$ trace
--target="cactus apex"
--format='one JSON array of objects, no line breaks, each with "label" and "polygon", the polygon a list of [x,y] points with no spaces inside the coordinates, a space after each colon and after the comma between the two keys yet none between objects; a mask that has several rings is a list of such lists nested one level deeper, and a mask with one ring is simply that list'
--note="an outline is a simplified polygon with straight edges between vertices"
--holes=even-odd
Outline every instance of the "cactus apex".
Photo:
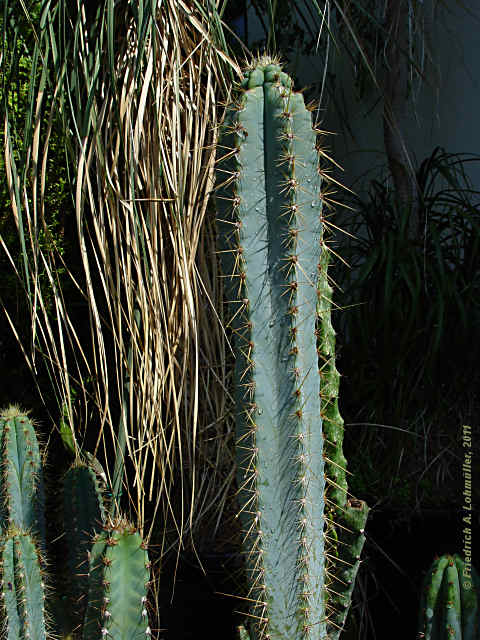
[{"label": "cactus apex", "polygon": [[22,416],[28,416],[31,410],[26,410],[22,409],[18,404],[12,404],[5,408],[0,410],[0,419],[8,420],[14,418]]},{"label": "cactus apex", "polygon": [[282,66],[282,60],[280,56],[272,54],[261,54],[252,58],[249,63],[247,60],[244,67],[246,72],[259,68],[263,69],[269,65]]}]

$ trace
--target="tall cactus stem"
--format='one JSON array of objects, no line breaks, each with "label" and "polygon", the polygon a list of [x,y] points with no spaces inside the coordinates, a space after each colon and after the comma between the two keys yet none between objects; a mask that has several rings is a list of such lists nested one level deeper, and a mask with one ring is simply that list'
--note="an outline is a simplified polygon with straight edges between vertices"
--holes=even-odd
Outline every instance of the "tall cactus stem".
[{"label": "tall cactus stem", "polygon": [[[250,637],[279,639],[337,637],[346,617],[365,536],[363,532],[368,510],[365,503],[349,498],[343,449],[343,423],[338,408],[339,375],[335,366],[335,336],[331,322],[331,289],[327,275],[329,252],[324,234],[323,197],[316,134],[301,94],[292,92],[292,81],[273,60],[261,59],[246,73],[238,100],[228,109],[221,132],[217,173],[217,224],[225,294],[235,349],[236,444],[240,509],[239,515],[244,531],[246,570],[250,586],[248,597],[257,602],[250,612]],[[330,553],[339,560],[334,567],[325,563],[324,537],[334,539]]]},{"label": "tall cactus stem", "polygon": [[[351,509],[344,480],[343,436],[333,422],[338,384],[335,390],[334,341],[330,321],[330,297],[326,275],[326,246],[323,235],[323,203],[316,135],[301,93],[293,93],[291,80],[274,61],[262,60],[246,74],[241,95],[226,113],[219,143],[220,155],[217,173],[217,224],[225,294],[235,346],[235,386],[238,486],[250,598],[257,602],[250,612],[252,638],[309,638],[321,640],[327,637],[324,526],[325,494],[340,504],[342,513]],[[322,424],[333,421],[328,433],[335,442],[326,465],[322,429]],[[339,486],[339,496],[326,488],[325,470],[330,484]],[[322,376],[329,379],[322,386]]]}]

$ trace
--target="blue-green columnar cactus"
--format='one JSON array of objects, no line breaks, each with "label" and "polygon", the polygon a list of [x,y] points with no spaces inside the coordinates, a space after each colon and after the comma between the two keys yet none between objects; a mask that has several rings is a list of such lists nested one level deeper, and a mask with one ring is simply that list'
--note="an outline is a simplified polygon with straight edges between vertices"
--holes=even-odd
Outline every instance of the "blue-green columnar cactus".
[{"label": "blue-green columnar cactus", "polygon": [[47,632],[45,620],[45,589],[42,566],[44,563],[41,558],[37,546],[29,534],[15,527],[11,528],[3,534],[0,544],[0,561],[2,580],[2,599],[3,609],[1,613],[4,636],[7,640],[27,639],[32,640],[46,640]]},{"label": "blue-green columnar cactus", "polygon": [[464,561],[457,555],[445,555],[439,558],[435,559],[425,579],[422,594],[420,613],[418,638],[429,640],[480,640],[480,583],[478,575],[473,567],[465,565]]},{"label": "blue-green columnar cactus", "polygon": [[148,625],[147,605],[147,592],[149,581],[150,569],[147,551],[139,533],[124,520],[118,520],[96,537],[90,555],[88,606],[83,629],[83,640],[96,640],[106,636],[119,640],[144,640],[152,634]]},{"label": "blue-green columnar cactus", "polygon": [[101,531],[106,515],[102,493],[95,473],[91,467],[80,463],[75,463],[65,474],[63,484],[63,509],[65,536],[68,542],[66,552],[66,570],[68,577],[66,583],[66,594],[69,598],[69,616],[72,622],[72,629],[82,624],[87,604],[89,566],[88,561],[95,533]]},{"label": "blue-green columnar cactus", "polygon": [[42,464],[39,447],[33,424],[30,418],[16,406],[12,405],[0,413],[0,451],[2,472],[1,487],[1,526],[2,532],[12,527],[31,532],[35,536],[43,551],[45,550],[45,527],[44,504],[45,500]]},{"label": "blue-green columnar cactus", "polygon": [[[291,79],[273,61],[262,59],[247,73],[236,103],[229,108],[220,134],[217,176],[217,223],[225,296],[228,306],[235,351],[236,442],[240,509],[250,590],[247,596],[253,604],[249,612],[251,636],[276,640],[335,637],[344,622],[362,545],[367,509],[363,502],[346,500],[345,461],[342,453],[343,427],[337,406],[338,376],[334,361],[335,338],[330,320],[331,290],[327,281],[328,250],[325,244],[321,174],[316,137],[302,94],[293,92]],[[335,566],[325,561],[327,555],[338,561]]]},{"label": "blue-green columnar cactus", "polygon": [[137,532],[121,518],[108,524],[100,487],[93,468],[76,462],[66,474],[64,480],[63,510],[65,530],[67,577],[59,581],[68,588],[56,595],[52,592],[51,609],[63,622],[56,621],[47,626],[45,611],[45,526],[42,469],[42,460],[34,428],[26,413],[14,406],[0,413],[0,431],[3,472],[0,478],[0,491],[3,506],[0,545],[1,601],[0,617],[7,640],[39,640],[53,636],[53,629],[80,632],[87,638],[110,638],[130,640],[150,635],[147,611],[147,590],[150,572],[146,546]]}]

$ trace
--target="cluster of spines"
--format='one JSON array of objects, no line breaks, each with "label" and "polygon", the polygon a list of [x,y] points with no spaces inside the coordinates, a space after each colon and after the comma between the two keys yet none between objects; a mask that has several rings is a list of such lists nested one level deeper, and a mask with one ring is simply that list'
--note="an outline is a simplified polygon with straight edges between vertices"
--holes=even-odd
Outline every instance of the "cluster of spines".
[{"label": "cluster of spines", "polygon": [[70,603],[69,614],[72,620],[72,628],[78,627],[82,622],[86,610],[88,591],[88,574],[89,570],[88,561],[95,533],[101,530],[106,517],[102,492],[96,475],[91,467],[79,462],[75,462],[64,475],[63,486],[63,517],[65,536],[68,542],[66,552],[66,574],[68,578],[66,588]]},{"label": "cluster of spines", "polygon": [[445,555],[435,559],[426,576],[423,587],[421,600],[418,639],[422,638],[426,640],[480,640],[480,578],[472,566],[467,567],[462,559],[457,555]]},{"label": "cluster of spines", "polygon": [[[246,90],[236,107],[227,113],[220,145],[222,153],[218,186],[219,230],[226,298],[230,305],[231,324],[236,340],[237,449],[244,454],[239,460],[240,476],[241,512],[248,552],[247,570],[251,571],[249,596],[256,602],[253,627],[258,637],[277,637],[272,615],[271,588],[268,583],[269,550],[263,523],[263,512],[268,509],[259,490],[261,435],[259,414],[263,413],[265,398],[258,379],[261,373],[254,375],[256,346],[252,336],[261,334],[261,329],[253,331],[262,313],[270,325],[282,324],[284,337],[280,342],[282,354],[285,397],[290,397],[284,451],[286,465],[294,469],[289,500],[295,525],[289,536],[298,538],[293,564],[297,583],[295,613],[289,612],[295,635],[322,637],[325,626],[323,594],[324,567],[323,530],[323,498],[324,488],[319,390],[317,371],[314,318],[315,314],[317,270],[320,264],[322,202],[315,135],[301,95],[291,92],[291,81],[275,64],[251,71],[243,84]],[[265,151],[249,153],[243,148],[259,133],[265,143]],[[265,286],[263,301],[251,294],[257,283],[268,280],[271,291]],[[262,119],[280,120],[280,126],[269,129]],[[264,196],[255,202],[255,193],[262,190],[258,182],[267,184]],[[266,255],[263,264],[253,253],[260,251]],[[259,86],[265,93],[265,108],[257,90]],[[261,132],[253,125],[262,123]],[[283,535],[277,530],[269,535]],[[257,358],[264,354],[258,348]],[[242,217],[242,210],[251,214]]]},{"label": "cluster of spines", "polygon": [[148,624],[147,597],[150,575],[150,566],[146,546],[137,530],[124,520],[120,519],[104,526],[104,530],[95,536],[93,546],[90,553],[89,572],[89,599],[83,629],[83,640],[98,640],[102,638],[115,638],[115,640],[142,640],[151,636],[151,630]]}]

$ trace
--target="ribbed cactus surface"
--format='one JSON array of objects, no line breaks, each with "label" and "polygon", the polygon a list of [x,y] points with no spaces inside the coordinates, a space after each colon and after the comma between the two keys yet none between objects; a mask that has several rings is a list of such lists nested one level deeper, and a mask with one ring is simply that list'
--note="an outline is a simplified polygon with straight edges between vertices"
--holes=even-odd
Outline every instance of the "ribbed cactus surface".
[{"label": "ribbed cactus surface", "polygon": [[[275,639],[323,638],[327,637],[324,530],[326,489],[322,416],[336,407],[335,388],[331,391],[334,369],[330,303],[326,271],[327,263],[323,229],[323,205],[316,135],[302,95],[293,92],[291,79],[273,62],[261,61],[247,73],[237,102],[228,109],[220,136],[217,187],[218,234],[225,294],[235,349],[234,381],[235,385],[238,480],[247,567],[250,589],[248,596],[254,604],[249,613],[253,636]],[[345,466],[341,448],[341,436],[332,450],[331,467]],[[338,489],[345,505],[346,489],[339,476]],[[323,355],[327,346],[332,353]]]},{"label": "ribbed cactus surface", "polygon": [[148,625],[147,602],[147,592],[150,574],[148,555],[140,535],[133,527],[123,520],[119,520],[110,526],[105,526],[104,531],[95,537],[95,541],[90,554],[89,583],[88,605],[83,630],[83,640],[98,639],[106,636],[120,640],[144,639],[152,634]]},{"label": "ribbed cactus surface", "polygon": [[458,555],[445,555],[435,559],[424,581],[420,611],[419,630],[418,637],[427,640],[480,640],[480,580],[474,568],[466,565]]},{"label": "ribbed cactus surface", "polygon": [[44,505],[45,501],[42,462],[37,438],[33,424],[28,415],[16,406],[13,405],[0,413],[0,450],[2,474],[1,489],[1,529],[5,530],[12,527],[31,532],[35,536],[43,552],[45,549],[45,526]]},{"label": "ribbed cactus surface", "polygon": [[45,588],[42,573],[42,560],[36,545],[29,534],[17,528],[10,528],[2,537],[0,549],[0,565],[2,578],[3,610],[1,617],[6,640],[13,640],[25,639],[32,640],[45,640],[47,636],[45,617]]},{"label": "ribbed cactus surface", "polygon": [[[147,609],[147,594],[150,572],[146,546],[137,532],[121,518],[107,524],[101,489],[94,468],[77,461],[65,474],[63,490],[64,541],[67,547],[66,576],[57,582],[58,592],[51,602],[51,611],[57,614],[58,631],[65,630],[70,638],[72,631],[80,637],[83,627],[83,637],[99,639],[107,636],[116,640],[129,640],[150,636]],[[26,413],[14,406],[0,412],[0,432],[3,473],[0,477],[0,493],[2,497],[0,557],[2,608],[0,616],[4,637],[8,640],[43,640],[54,635],[53,629],[47,629],[45,610],[44,507],[42,461],[34,427]]]},{"label": "ribbed cactus surface", "polygon": [[89,557],[95,533],[101,531],[105,518],[105,512],[102,493],[95,473],[91,467],[80,463],[75,463],[65,474],[63,482],[63,513],[66,547],[66,571],[68,577],[66,581],[66,594],[69,600],[69,616],[72,621],[72,627],[81,625],[87,604],[88,585]]}]

